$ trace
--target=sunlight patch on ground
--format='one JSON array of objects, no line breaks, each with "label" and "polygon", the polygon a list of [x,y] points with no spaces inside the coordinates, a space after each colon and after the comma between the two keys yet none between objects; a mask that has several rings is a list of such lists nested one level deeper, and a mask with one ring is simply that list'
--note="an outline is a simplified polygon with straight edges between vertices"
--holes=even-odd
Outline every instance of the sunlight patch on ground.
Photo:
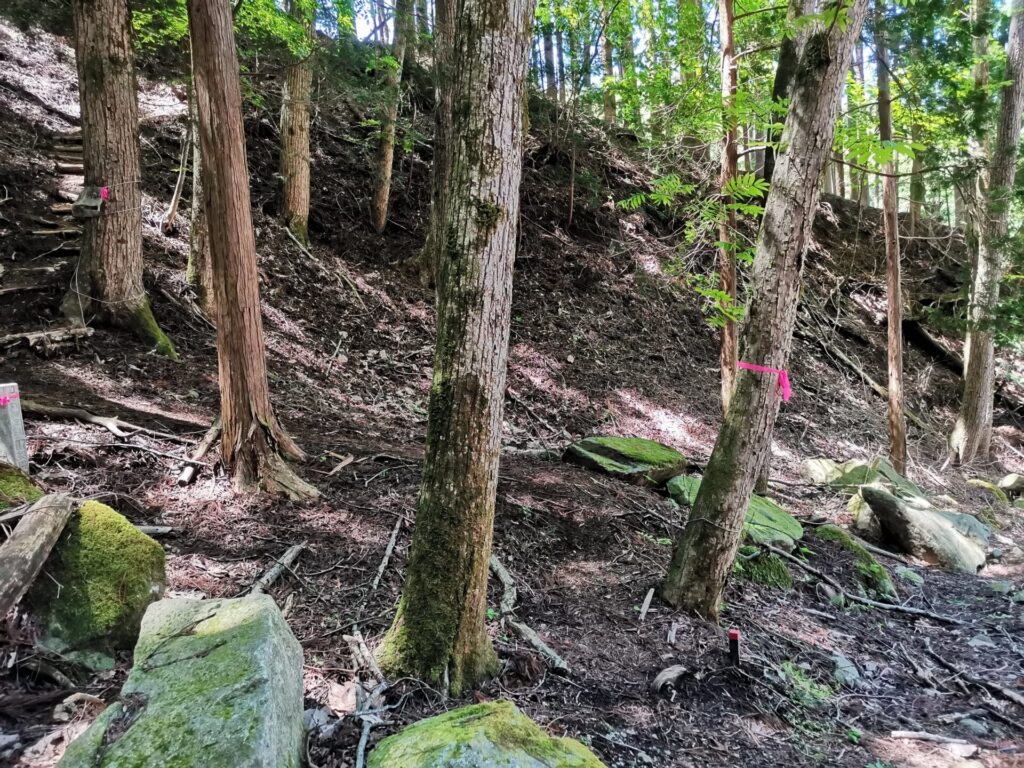
[{"label": "sunlight patch on ground", "polygon": [[570,589],[577,594],[592,591],[597,585],[618,585],[621,581],[609,572],[607,561],[597,561],[579,560],[560,563],[557,571],[553,573],[553,581],[560,586]]},{"label": "sunlight patch on ground", "polygon": [[625,411],[616,415],[616,432],[623,435],[631,435],[656,440],[669,444],[690,453],[708,454],[713,446],[715,434],[703,421],[693,418],[651,402],[633,391],[620,389],[615,391],[615,396]]},{"label": "sunlight patch on ground", "polygon": [[991,766],[1012,764],[999,762],[984,762],[974,759],[967,759],[954,753],[953,749],[962,748],[962,745],[952,745],[938,744],[917,740],[886,738],[873,738],[868,745],[873,754],[899,768],[982,768],[987,764]]},{"label": "sunlight patch on ground", "polygon": [[[529,344],[519,343],[512,347],[509,367],[511,372],[526,379],[538,391],[552,398],[580,407],[589,406],[589,399],[582,391],[567,386],[561,372],[562,364],[550,357],[539,352]],[[556,376],[562,381],[557,381]]]}]

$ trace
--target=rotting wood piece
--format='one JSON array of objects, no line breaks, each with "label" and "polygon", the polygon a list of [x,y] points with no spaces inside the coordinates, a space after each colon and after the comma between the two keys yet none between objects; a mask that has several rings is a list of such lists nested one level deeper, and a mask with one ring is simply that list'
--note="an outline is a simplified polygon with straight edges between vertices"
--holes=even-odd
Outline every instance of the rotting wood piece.
[{"label": "rotting wood piece", "polygon": [[185,486],[191,483],[195,478],[201,465],[194,462],[199,462],[204,458],[221,434],[221,421],[218,417],[190,456],[191,463],[187,463],[180,472],[177,479],[178,486]]},{"label": "rotting wood piece", "polygon": [[74,500],[66,494],[45,495],[33,504],[22,518],[7,541],[0,548],[0,617],[6,615],[22,597],[32,584],[77,506]]},{"label": "rotting wood piece", "polygon": [[275,561],[275,564],[268,569],[259,577],[250,590],[248,594],[257,594],[265,592],[281,575],[285,569],[290,569],[297,559],[299,555],[305,547],[305,541],[303,543],[291,546],[280,559]]},{"label": "rotting wood piece", "polygon": [[46,330],[30,331],[10,334],[0,337],[0,347],[12,346],[25,341],[29,347],[34,347],[41,343],[63,343],[93,336],[94,330],[89,326],[70,326]]}]

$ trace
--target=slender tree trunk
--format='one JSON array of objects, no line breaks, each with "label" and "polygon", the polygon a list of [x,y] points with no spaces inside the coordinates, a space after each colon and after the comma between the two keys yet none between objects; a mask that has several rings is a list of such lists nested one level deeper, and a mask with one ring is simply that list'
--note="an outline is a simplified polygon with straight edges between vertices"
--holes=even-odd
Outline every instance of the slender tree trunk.
[{"label": "slender tree trunk", "polygon": [[282,138],[280,172],[284,182],[282,208],[282,217],[286,225],[301,242],[308,243],[308,223],[310,204],[310,106],[312,79],[311,50],[313,43],[313,17],[292,0],[292,14],[305,26],[307,33],[307,47],[300,59],[287,67],[282,97],[280,133]]},{"label": "slender tree trunk", "polygon": [[400,102],[402,75],[407,47],[413,35],[413,0],[397,0],[395,8],[395,27],[392,57],[395,63],[388,68],[384,113],[381,128],[381,137],[378,154],[376,186],[373,203],[373,227],[378,232],[384,232],[388,214],[394,156],[396,127]]},{"label": "slender tree trunk", "polygon": [[[905,472],[907,455],[906,436],[906,422],[904,410],[902,323],[903,317],[898,212],[898,183],[892,161],[883,165],[883,199],[882,203],[886,259],[888,342],[888,415],[889,459],[899,473]],[[889,52],[885,29],[885,0],[875,0],[874,40],[877,59],[878,115],[880,140],[883,146],[893,141],[889,68]]]},{"label": "slender tree trunk", "polygon": [[553,101],[557,101],[558,93],[558,87],[556,77],[556,68],[554,42],[551,24],[549,20],[544,26],[542,34],[543,38],[545,89],[546,96]]},{"label": "slender tree trunk", "polygon": [[[613,86],[615,75],[613,57],[613,48],[608,29],[611,23],[610,18],[606,18],[604,29],[601,35],[602,56],[603,72],[604,76],[602,86],[604,122],[609,125],[616,125],[616,98]],[[609,9],[607,0],[605,1],[602,7],[606,15],[612,13]]]},{"label": "slender tree trunk", "polygon": [[[855,198],[860,208],[867,208],[870,204],[870,195],[868,175],[865,171],[857,171],[857,189]],[[864,53],[863,46],[858,43],[855,47],[854,54],[854,63],[853,70],[854,76],[860,84],[862,94],[865,90],[866,82],[865,76]]]},{"label": "slender tree trunk", "polygon": [[192,193],[190,207],[190,234],[189,253],[186,269],[186,280],[195,293],[199,306],[211,317],[216,317],[215,295],[210,254],[208,226],[206,219],[202,180],[202,155],[193,78],[189,85],[189,118],[192,125],[193,140],[192,145],[193,158],[192,163]]},{"label": "slender tree trunk", "polygon": [[[743,328],[742,349],[746,360],[783,370],[787,366],[797,309],[804,253],[810,238],[819,197],[818,181],[832,147],[841,89],[848,71],[853,43],[860,35],[868,0],[854,0],[846,15],[846,25],[814,26],[801,51],[782,140],[788,149],[779,159],[757,242],[749,316]],[[741,370],[729,410],[724,419],[691,514],[678,543],[661,594],[673,606],[717,619],[721,598],[741,536],[742,525],[758,469],[763,466],[780,405],[779,382],[775,376]]]},{"label": "slender tree trunk", "polygon": [[622,63],[623,74],[622,79],[626,85],[627,92],[623,101],[627,111],[626,120],[633,126],[638,129],[642,127],[642,118],[640,110],[640,98],[637,73],[635,46],[633,36],[633,18],[629,0],[621,0],[625,17],[620,56]]},{"label": "slender tree trunk", "polygon": [[[922,171],[924,167],[925,150],[914,150],[914,156],[912,160],[910,185],[909,190],[910,199],[908,209],[908,232],[911,238],[915,237],[920,233],[922,216],[927,195],[926,179]],[[918,145],[921,138],[921,127],[915,122],[911,127],[911,142]]]},{"label": "slender tree trunk", "polygon": [[172,235],[176,230],[176,221],[191,158],[192,130],[191,122],[187,123],[183,138],[177,178],[171,201],[161,223],[161,230],[164,235]]},{"label": "slender tree trunk", "polygon": [[1007,239],[1024,99],[1024,0],[1014,0],[1007,51],[1007,60],[1000,114],[989,169],[988,188],[981,221],[978,249],[969,297],[967,338],[965,344],[964,392],[960,411],[951,438],[951,446],[958,461],[964,463],[989,456],[992,429],[995,364],[994,357],[993,322],[1009,245]]},{"label": "slender tree trunk", "polygon": [[90,314],[130,331],[165,355],[178,359],[172,342],[160,329],[150,308],[143,284],[142,229],[137,94],[130,9],[126,0],[73,0],[72,5],[81,112],[85,188],[107,189],[100,216],[85,220],[81,245],[81,261],[63,308],[72,319],[82,323]]},{"label": "slender tree trunk", "polygon": [[564,54],[563,33],[562,29],[556,29],[555,37],[557,64],[558,92],[558,99],[560,103],[565,103],[566,98],[565,79],[566,71]]},{"label": "slender tree trunk", "polygon": [[280,453],[300,460],[304,454],[277,423],[270,401],[260,303],[258,277],[241,108],[241,92],[230,5],[219,0],[188,0],[188,14],[194,52],[194,80],[203,158],[203,181],[217,309],[217,340],[221,397],[222,457],[240,490],[259,487],[297,499],[315,496],[316,491],[291,472]]},{"label": "slender tree trunk", "polygon": [[[783,37],[779,52],[779,56],[773,82],[771,98],[777,109],[787,98],[796,73],[801,43],[804,36],[801,32]],[[773,119],[766,139],[763,166],[763,179],[769,183],[773,180],[781,133],[781,118],[776,115]],[[813,11],[813,0],[790,0],[787,15],[787,29],[793,29],[797,18]]]},{"label": "slender tree trunk", "polygon": [[[733,201],[726,194],[728,184],[737,176],[737,141],[736,98],[738,90],[738,78],[733,35],[733,0],[719,0],[722,119],[723,136],[720,178],[720,192],[724,208],[719,223],[719,258],[720,286],[734,307],[737,302],[737,271],[735,244],[737,221],[735,211],[728,208]],[[737,356],[737,323],[726,317],[720,333],[720,361],[721,399],[723,414],[727,412],[735,384]]]},{"label": "slender tree trunk", "polygon": [[497,659],[485,629],[488,573],[501,436],[523,144],[523,109],[529,33],[533,10],[531,0],[455,0],[454,35],[437,33],[441,89],[448,92],[443,118],[459,141],[448,144],[447,190],[440,215],[445,236],[434,241],[440,267],[437,314],[437,336],[424,470],[403,593],[395,617],[380,653],[384,669],[445,685],[457,695],[497,670]]},{"label": "slender tree trunk", "polygon": [[427,0],[416,0],[417,58],[420,63],[428,62],[431,57],[432,53],[432,43]]}]

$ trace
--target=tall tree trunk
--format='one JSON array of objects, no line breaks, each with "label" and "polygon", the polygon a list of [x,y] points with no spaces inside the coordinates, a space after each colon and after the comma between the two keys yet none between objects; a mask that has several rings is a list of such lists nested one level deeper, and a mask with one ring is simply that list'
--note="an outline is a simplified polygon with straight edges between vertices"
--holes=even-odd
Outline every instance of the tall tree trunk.
[{"label": "tall tree trunk", "polygon": [[626,111],[625,120],[637,129],[642,128],[642,119],[640,109],[640,98],[637,72],[635,46],[633,35],[633,20],[630,0],[621,0],[625,16],[622,34],[622,46],[620,52],[622,79],[626,86],[626,94],[623,100]]},{"label": "tall tree trunk", "polygon": [[421,64],[428,61],[431,57],[432,53],[432,43],[427,0],[416,0],[417,59]]},{"label": "tall tree trunk", "polygon": [[[779,55],[772,87],[772,103],[778,108],[787,98],[796,73],[801,42],[804,36],[802,32],[784,36],[779,51]],[[773,179],[782,129],[777,127],[781,122],[777,115],[773,115],[771,126],[766,137],[763,166],[763,179],[770,183]],[[793,29],[797,18],[813,11],[813,0],[789,0],[786,29]]]},{"label": "tall tree trunk", "polygon": [[564,53],[563,36],[563,32],[560,28],[555,31],[556,54],[557,60],[558,96],[559,103],[565,103],[566,98],[565,79],[566,71]]},{"label": "tall tree trunk", "polygon": [[383,232],[387,221],[394,156],[396,128],[401,94],[401,84],[406,52],[409,42],[413,36],[413,0],[397,0],[395,8],[395,28],[392,55],[394,62],[388,68],[384,113],[381,125],[381,137],[378,154],[376,186],[373,203],[373,227],[378,232]]},{"label": "tall tree trunk", "polygon": [[[921,149],[915,149],[912,161],[909,194],[910,198],[908,208],[908,234],[912,239],[920,233],[922,214],[927,195],[927,191],[925,175],[923,174],[925,151]],[[911,140],[913,144],[919,144],[921,139],[921,126],[915,121],[911,127]]]},{"label": "tall tree trunk", "polygon": [[[887,311],[888,415],[889,459],[899,473],[905,472],[907,455],[906,436],[906,421],[904,411],[902,323],[903,316],[898,213],[898,182],[894,165],[891,160],[883,165],[883,199],[882,203],[886,259],[887,291]],[[874,39],[877,61],[877,75],[879,138],[883,146],[893,141],[889,73],[890,69],[888,44],[885,28],[885,0],[875,0]]]},{"label": "tall tree trunk", "polygon": [[85,220],[81,245],[81,264],[62,308],[73,319],[82,323],[90,313],[118,327],[126,328],[164,354],[177,360],[175,347],[159,327],[153,315],[143,286],[142,227],[137,94],[130,9],[126,0],[73,0],[72,6],[81,113],[85,188],[107,189],[100,216]]},{"label": "tall tree trunk", "polygon": [[[870,194],[868,176],[867,172],[863,171],[856,171],[856,178],[857,180],[855,198],[860,208],[867,208],[870,204]],[[866,89],[864,51],[862,45],[858,43],[855,47],[854,52],[854,61],[853,72],[854,76],[860,84],[862,94]]]},{"label": "tall tree trunk", "polygon": [[[602,61],[604,78],[602,84],[604,122],[609,125],[616,125],[616,98],[613,85],[615,76],[613,57],[613,48],[608,29],[612,21],[608,16],[604,21],[604,28],[601,35]],[[605,0],[602,7],[606,16],[611,13],[607,0]]]},{"label": "tall tree trunk", "polygon": [[313,43],[313,14],[303,8],[296,0],[291,1],[291,12],[307,30],[307,47],[300,58],[287,67],[282,95],[281,118],[281,134],[282,142],[280,164],[280,171],[283,181],[282,217],[286,225],[301,242],[308,243],[308,223],[310,203],[310,104],[312,80],[311,50]]},{"label": "tall tree trunk", "polygon": [[[820,192],[818,182],[832,146],[841,90],[849,67],[852,47],[861,30],[868,0],[856,0],[847,8],[846,25],[814,26],[802,48],[782,139],[788,149],[779,159],[757,242],[749,316],[743,327],[742,348],[746,360],[780,369],[787,367],[797,309],[804,252],[810,239]],[[741,370],[729,410],[724,419],[689,519],[679,540],[661,592],[669,604],[715,619],[718,615],[720,601],[741,536],[742,525],[758,469],[763,465],[780,405],[779,381],[772,375]]]},{"label": "tall tree trunk", "polygon": [[988,187],[980,224],[980,234],[969,297],[967,338],[965,344],[964,392],[960,410],[950,441],[955,457],[962,463],[988,457],[991,443],[995,365],[994,357],[993,324],[1008,247],[1007,237],[1024,101],[1024,0],[1014,0],[1011,18],[1001,109],[989,169]]},{"label": "tall tree trunk", "polygon": [[194,80],[203,158],[203,182],[217,310],[217,340],[221,397],[222,457],[240,490],[247,490],[257,486],[298,499],[316,496],[316,491],[291,471],[280,454],[301,460],[302,452],[278,424],[270,401],[247,168],[241,108],[241,92],[230,5],[219,0],[188,0],[188,14],[194,52]]},{"label": "tall tree trunk", "polygon": [[[719,223],[719,257],[720,287],[734,307],[737,302],[737,269],[735,247],[737,220],[735,211],[728,207],[733,201],[726,194],[727,185],[737,176],[737,137],[736,98],[738,90],[738,77],[733,34],[733,0],[719,0],[719,14],[721,74],[722,124],[723,133],[722,162],[720,173],[720,192],[724,208]],[[720,333],[720,356],[721,401],[723,414],[727,412],[735,384],[737,356],[737,323],[726,317]]]},{"label": "tall tree trunk", "polygon": [[500,448],[522,160],[524,84],[532,10],[532,0],[455,0],[454,30],[438,31],[438,64],[447,107],[442,117],[455,141],[445,145],[449,155],[441,218],[444,236],[433,241],[440,267],[437,302],[437,336],[424,469],[403,593],[395,617],[380,653],[383,668],[447,686],[455,694],[466,690],[497,670],[497,660],[485,629],[487,583]]},{"label": "tall tree trunk", "polygon": [[556,76],[556,69],[554,41],[551,21],[549,21],[544,24],[542,35],[543,39],[544,71],[545,81],[545,92],[547,97],[553,101],[557,101],[558,93],[558,88]]},{"label": "tall tree trunk", "polygon": [[190,232],[189,253],[186,268],[186,281],[195,292],[198,305],[211,317],[215,316],[215,294],[209,245],[209,236],[206,218],[202,179],[202,155],[193,77],[189,84],[189,118],[191,122],[193,138],[192,147],[192,190],[190,208]]}]

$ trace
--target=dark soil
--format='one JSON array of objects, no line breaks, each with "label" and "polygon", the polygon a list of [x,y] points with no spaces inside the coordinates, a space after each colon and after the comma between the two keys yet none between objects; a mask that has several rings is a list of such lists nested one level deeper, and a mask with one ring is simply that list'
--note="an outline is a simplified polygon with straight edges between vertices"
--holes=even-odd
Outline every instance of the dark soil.
[{"label": "dark soil", "polygon": [[[663,574],[685,513],[658,494],[541,457],[593,432],[643,436],[668,442],[702,465],[712,448],[718,417],[717,340],[695,296],[672,272],[680,224],[652,211],[626,212],[613,205],[651,177],[643,164],[586,127],[587,150],[569,221],[567,153],[536,118],[526,165],[495,550],[519,586],[517,614],[567,660],[572,676],[555,675],[495,619],[488,626],[504,663],[500,676],[467,699],[510,698],[549,731],[585,739],[609,766],[965,765],[940,744],[889,738],[892,730],[931,731],[977,743],[983,766],[1019,765],[1024,711],[969,678],[1016,690],[1024,673],[1021,607],[1010,598],[1021,586],[1021,519],[964,481],[1020,468],[1020,427],[1012,387],[1004,386],[996,464],[966,472],[944,468],[943,438],[959,393],[958,376],[935,350],[909,347],[906,363],[911,406],[932,429],[911,426],[912,479],[972,511],[992,513],[1003,528],[1005,561],[972,578],[914,564],[924,587],[896,579],[903,603],[962,623],[836,604],[821,583],[794,565],[795,588],[786,592],[737,579],[729,586],[721,627],[672,611],[655,599],[642,621],[639,607]],[[372,648],[388,627],[399,592],[418,488],[432,353],[432,295],[405,266],[422,243],[429,186],[429,146],[400,158],[393,225],[383,237],[368,227],[370,141],[355,115],[321,113],[314,129],[313,259],[302,254],[271,217],[276,201],[273,111],[248,115],[248,138],[272,389],[279,417],[310,457],[300,470],[324,495],[310,505],[235,495],[211,457],[193,486],[175,485],[179,463],[147,452],[109,447],[114,441],[184,456],[217,413],[216,355],[211,329],[192,311],[185,279],[187,199],[176,238],[160,235],[159,224],[173,188],[185,108],[171,87],[143,81],[147,285],[158,318],[181,352],[181,364],[158,357],[128,335],[102,327],[78,344],[4,347],[0,379],[17,381],[26,400],[80,407],[176,436],[174,440],[141,433],[120,441],[100,427],[28,417],[33,476],[45,489],[102,499],[139,524],[167,526],[169,595],[238,596],[292,544],[307,544],[297,564],[270,589],[305,650],[307,706],[325,706],[331,690],[358,674],[343,636],[358,626]],[[878,215],[834,198],[824,205],[808,266],[805,311],[790,367],[796,394],[780,415],[773,452],[773,496],[806,519],[847,522],[846,500],[801,484],[802,459],[869,457],[885,450],[884,402],[830,351],[840,349],[876,381],[885,381],[884,279]],[[58,304],[78,261],[73,238],[33,235],[63,181],[54,172],[50,135],[74,130],[73,58],[64,42],[0,27],[0,190],[2,335],[62,325]],[[126,655],[113,675],[91,677],[33,652],[31,621],[13,615],[0,656],[0,728],[21,743],[22,765],[48,766],[89,717],[78,711],[69,724],[54,719],[54,706],[77,689],[112,701],[131,662]],[[958,235],[936,225],[928,240],[911,241],[904,273],[911,305],[921,320],[959,286],[964,254]],[[460,704],[406,680],[388,690],[389,722],[372,730],[371,744],[409,722]],[[310,736],[310,765],[353,766],[361,726],[349,716],[328,734]],[[849,554],[808,529],[807,562],[857,592]],[[649,687],[657,672],[674,664],[686,667],[676,686],[656,694]],[[857,664],[862,680],[844,687],[833,679],[837,654]],[[742,664],[732,668],[726,653],[725,628],[742,629]],[[711,270],[715,254],[694,249],[685,256],[694,269]],[[370,589],[395,526],[398,542],[376,589]],[[958,345],[928,324],[938,343],[954,353]],[[993,578],[1015,583],[1009,595],[993,590]],[[964,712],[988,730],[966,730]]]}]

